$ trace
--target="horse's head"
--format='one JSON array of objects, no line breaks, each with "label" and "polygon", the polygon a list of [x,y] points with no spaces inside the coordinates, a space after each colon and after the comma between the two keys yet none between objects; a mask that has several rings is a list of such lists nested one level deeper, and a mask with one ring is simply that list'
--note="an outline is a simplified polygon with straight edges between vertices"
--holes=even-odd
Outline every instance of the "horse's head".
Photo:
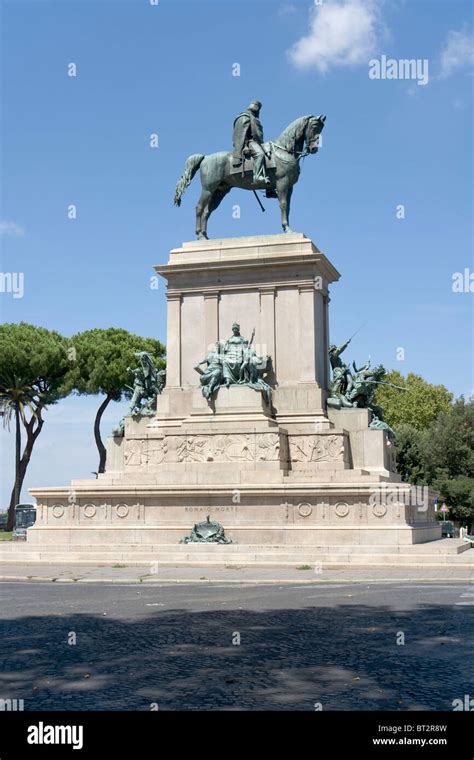
[{"label": "horse's head", "polygon": [[305,133],[305,142],[308,153],[312,154],[316,153],[320,145],[319,136],[325,124],[326,116],[321,115],[317,116],[310,116],[307,122]]}]

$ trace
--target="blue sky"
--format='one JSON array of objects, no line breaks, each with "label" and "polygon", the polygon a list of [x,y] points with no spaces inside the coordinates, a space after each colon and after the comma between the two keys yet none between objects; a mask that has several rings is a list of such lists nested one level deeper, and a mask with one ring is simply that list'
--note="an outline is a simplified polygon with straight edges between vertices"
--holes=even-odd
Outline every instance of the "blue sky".
[{"label": "blue sky", "polygon": [[[2,272],[24,272],[24,297],[0,292],[1,321],[24,320],[69,334],[93,327],[118,326],[165,341],[165,289],[150,290],[152,264],[166,261],[169,250],[194,237],[194,206],[200,189],[197,176],[178,210],[171,201],[187,155],[231,148],[232,121],[253,97],[263,101],[261,116],[267,138],[275,138],[295,117],[309,113],[328,115],[321,150],[306,160],[293,196],[291,227],[310,236],[343,275],[331,293],[331,340],[342,341],[364,323],[352,345],[352,357],[361,362],[369,355],[391,368],[419,373],[432,383],[443,383],[457,395],[472,392],[472,292],[453,293],[452,274],[472,268],[472,42],[471,3],[458,1],[327,0],[323,3],[252,0],[162,0],[155,6],[148,0],[2,1],[2,199],[1,218]],[[91,425],[98,398],[72,398],[48,412],[25,485],[60,485],[97,468]],[[252,194],[234,189],[211,218],[208,231],[211,237],[280,233],[277,201],[267,201],[262,215]],[[382,57],[428,59],[429,84],[403,79],[369,79],[369,60]],[[12,435],[2,431],[2,507],[12,485]],[[115,404],[106,414],[104,433],[120,418],[123,409]],[[77,206],[77,220],[66,217],[69,203]],[[151,133],[159,134],[159,148],[148,145]],[[76,63],[77,77],[66,75],[69,63]],[[241,219],[232,217],[232,205],[241,205]],[[405,219],[395,216],[398,204],[405,205]],[[398,362],[395,351],[405,349],[405,360]],[[240,64],[240,76],[232,76],[234,63]]]}]

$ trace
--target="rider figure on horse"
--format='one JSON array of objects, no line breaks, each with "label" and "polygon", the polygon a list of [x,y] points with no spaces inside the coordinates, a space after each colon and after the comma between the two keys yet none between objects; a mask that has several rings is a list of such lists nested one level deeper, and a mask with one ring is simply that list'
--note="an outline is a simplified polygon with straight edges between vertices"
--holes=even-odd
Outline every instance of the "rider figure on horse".
[{"label": "rider figure on horse", "polygon": [[[230,190],[236,188],[254,191],[263,188],[267,197],[277,197],[280,206],[281,224],[284,232],[290,232],[289,215],[292,190],[300,174],[300,162],[303,156],[316,153],[319,143],[319,136],[324,126],[325,116],[306,115],[293,120],[275,141],[270,141],[271,151],[271,163],[265,166],[265,153],[270,149],[263,142],[263,131],[259,116],[261,103],[253,100],[247,109],[236,118],[234,125],[234,147],[232,153],[222,150],[206,156],[200,153],[192,154],[187,158],[182,175],[176,184],[174,202],[177,206],[181,205],[183,195],[199,170],[202,189],[196,205],[196,234],[198,239],[207,239],[207,225],[209,217],[217,208]],[[244,157],[249,154],[255,159],[253,172],[245,172]],[[233,166],[236,161],[242,170]]]},{"label": "rider figure on horse", "polygon": [[263,144],[263,128],[259,116],[260,110],[262,106],[261,102],[257,100],[253,100],[249,105],[247,109],[240,114],[234,121],[233,135],[233,165],[237,166],[244,162],[246,151],[254,159],[253,178],[254,182],[258,183],[263,182],[269,185],[271,184],[266,172],[265,163],[265,156],[270,157],[265,151]]}]

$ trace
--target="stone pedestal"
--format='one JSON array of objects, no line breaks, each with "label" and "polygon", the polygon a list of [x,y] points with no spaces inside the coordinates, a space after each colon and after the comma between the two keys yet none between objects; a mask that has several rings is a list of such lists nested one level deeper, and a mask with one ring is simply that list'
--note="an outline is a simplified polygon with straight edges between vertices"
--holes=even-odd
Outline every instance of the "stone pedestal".
[{"label": "stone pedestal", "polygon": [[[340,275],[328,260],[304,234],[293,234],[191,242],[171,251],[168,264],[155,267],[167,282],[168,319],[167,334],[167,385],[159,399],[155,418],[126,419],[124,438],[108,439],[107,472],[96,480],[73,481],[70,487],[32,489],[39,506],[36,526],[28,531],[28,542],[46,552],[60,545],[80,554],[95,545],[107,560],[121,556],[169,561],[180,556],[179,539],[188,534],[193,524],[209,515],[223,524],[234,545],[206,548],[216,562],[226,562],[226,551],[242,558],[292,548],[291,558],[304,551],[328,558],[343,545],[346,555],[367,555],[382,548],[394,557],[400,547],[427,541],[441,536],[427,493],[422,503],[414,502],[410,486],[399,482],[392,445],[382,430],[370,430],[367,410],[327,410],[329,325],[328,320],[329,287]],[[254,327],[256,351],[273,357],[273,406],[266,405],[260,392],[243,386],[221,387],[211,404],[202,397],[195,368],[216,341],[229,338],[234,320],[240,324],[241,334],[249,339]],[[251,556],[246,548],[257,547]]]},{"label": "stone pedestal", "polygon": [[156,271],[166,279],[168,307],[167,344],[167,394],[180,391],[173,402],[160,398],[158,417],[164,421],[190,410],[191,396],[189,390],[196,387],[195,364],[208,353],[217,340],[224,340],[230,335],[233,321],[239,322],[242,335],[249,337],[255,327],[255,345],[257,352],[272,356],[274,379],[278,381],[274,396],[276,419],[290,426],[307,423],[313,424],[318,418],[323,425],[326,421],[325,402],[329,376],[329,368],[327,351],[329,330],[328,319],[329,285],[339,279],[339,273],[310,240],[300,233],[191,242],[171,251],[168,264],[156,266]]}]

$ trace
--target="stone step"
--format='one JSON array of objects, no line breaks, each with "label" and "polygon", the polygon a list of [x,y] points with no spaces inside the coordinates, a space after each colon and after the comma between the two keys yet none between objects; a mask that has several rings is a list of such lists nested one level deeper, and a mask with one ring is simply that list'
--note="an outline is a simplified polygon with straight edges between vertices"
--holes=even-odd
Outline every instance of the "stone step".
[{"label": "stone step", "polygon": [[123,543],[91,544],[72,543],[50,544],[10,542],[0,545],[0,559],[14,553],[20,552],[24,555],[37,552],[66,555],[70,552],[89,553],[105,555],[118,552],[156,554],[157,552],[162,555],[193,552],[198,555],[210,552],[227,556],[230,552],[247,554],[254,553],[260,556],[278,555],[290,552],[299,556],[303,554],[381,554],[425,554],[429,555],[460,554],[470,549],[470,542],[447,538],[425,543],[400,545],[341,544],[337,546],[298,544],[215,544],[167,544]]},{"label": "stone step", "polygon": [[[85,558],[81,555],[55,556],[53,560],[50,555],[39,554],[21,560],[24,565],[42,563],[57,565],[63,564],[68,565],[73,564],[103,566],[111,566],[121,564],[135,566],[151,565],[201,567],[249,566],[270,567],[291,567],[296,568],[307,565],[304,569],[318,572],[322,569],[357,566],[386,567],[420,567],[443,568],[462,568],[474,574],[474,558],[470,563],[460,562],[458,557],[452,557],[441,563],[437,558],[424,556],[408,558],[402,562],[399,555],[389,555],[385,557],[368,555],[357,557],[353,555],[315,558],[303,558],[293,559],[281,558],[273,561],[266,558],[262,560],[257,559],[253,556],[232,557],[218,560],[192,557],[188,558],[171,558],[161,559],[155,555],[142,557],[116,556],[112,558]],[[10,564],[16,564],[20,561],[19,557],[1,561],[6,568]]]},{"label": "stone step", "polygon": [[193,552],[197,554],[210,552],[227,555],[231,552],[255,553],[265,557],[269,554],[279,555],[289,552],[299,554],[367,554],[460,554],[470,549],[470,543],[459,539],[439,539],[441,540],[423,543],[404,545],[374,545],[344,544],[332,546],[325,545],[291,544],[240,544],[220,545],[198,544],[117,543],[60,543],[54,544],[7,542],[0,546],[0,559],[19,550],[25,554],[36,552],[66,555],[70,552],[91,553],[104,555],[118,551],[133,553],[134,552],[151,554],[158,552],[162,555]]},{"label": "stone step", "polygon": [[62,546],[60,551],[51,551],[52,547],[35,548],[17,544],[14,551],[0,552],[0,561],[7,563],[21,561],[27,563],[39,562],[99,564],[109,565],[121,563],[138,565],[149,563],[158,563],[170,565],[213,565],[246,564],[295,566],[320,564],[324,566],[341,565],[404,565],[419,565],[436,567],[443,566],[461,566],[474,569],[474,553],[451,554],[446,552],[399,552],[388,546],[385,552],[358,552],[355,546],[344,552],[338,552],[327,548],[321,549],[302,547],[298,550],[293,547],[279,547],[280,551],[269,551],[263,552],[249,545],[237,547],[237,546],[182,545],[177,547],[156,547],[155,551],[143,546],[109,545],[107,550],[99,550],[91,546],[65,550]]}]

